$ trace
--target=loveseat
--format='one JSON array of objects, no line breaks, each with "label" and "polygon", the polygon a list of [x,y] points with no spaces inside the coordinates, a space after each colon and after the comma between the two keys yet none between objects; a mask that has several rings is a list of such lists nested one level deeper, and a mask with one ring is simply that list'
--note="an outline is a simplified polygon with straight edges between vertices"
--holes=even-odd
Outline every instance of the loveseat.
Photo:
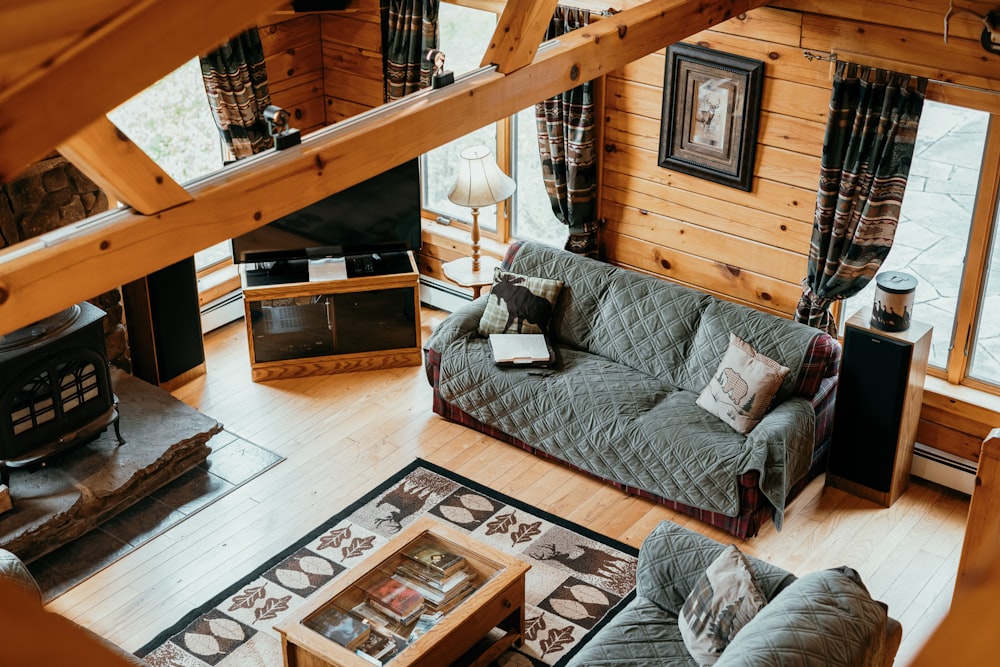
[{"label": "loveseat", "polygon": [[[755,535],[766,520],[773,519],[779,530],[787,502],[825,467],[840,356],[840,343],[824,332],[671,282],[529,241],[512,243],[498,272],[563,281],[546,329],[557,360],[554,368],[509,368],[496,365],[480,326],[493,294],[487,293],[451,314],[437,326],[425,345],[425,364],[435,412],[541,456],[557,460],[624,489],[700,519],[742,538]],[[762,354],[789,369],[761,422],[744,435],[696,403],[715,375],[733,334]]]},{"label": "loveseat", "polygon": [[[717,667],[749,666],[802,667],[813,665],[828,667],[891,667],[902,637],[902,626],[889,616],[886,606],[872,598],[857,573],[845,567],[809,573],[801,578],[760,559],[747,557],[759,588],[768,602],[735,634],[714,663]],[[684,604],[706,569],[726,549],[722,544],[666,520],[655,528],[641,547],[637,569],[636,596],[574,655],[567,667],[658,667],[698,665],[682,638],[678,617]]]}]

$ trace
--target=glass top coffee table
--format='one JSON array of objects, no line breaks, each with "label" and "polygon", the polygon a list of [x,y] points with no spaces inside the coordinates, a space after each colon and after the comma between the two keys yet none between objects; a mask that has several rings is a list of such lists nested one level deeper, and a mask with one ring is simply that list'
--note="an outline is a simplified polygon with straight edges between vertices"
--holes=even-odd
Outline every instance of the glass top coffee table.
[{"label": "glass top coffee table", "polygon": [[513,644],[521,644],[524,632],[525,575],[530,565],[483,543],[458,530],[426,516],[407,527],[376,552],[315,593],[301,607],[274,628],[281,635],[285,667],[362,667],[374,665],[441,667],[450,664],[490,634],[494,639],[472,665],[485,665]]}]

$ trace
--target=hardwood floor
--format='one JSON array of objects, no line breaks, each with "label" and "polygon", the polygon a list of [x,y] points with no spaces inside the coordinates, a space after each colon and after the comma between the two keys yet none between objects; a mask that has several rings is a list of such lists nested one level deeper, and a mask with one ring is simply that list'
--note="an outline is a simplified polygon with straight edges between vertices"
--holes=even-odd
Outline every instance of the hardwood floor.
[{"label": "hardwood floor", "polygon": [[[727,534],[533,456],[441,418],[430,411],[431,393],[422,368],[417,367],[258,383],[251,383],[245,329],[241,320],[206,335],[207,373],[174,392],[179,399],[222,422],[226,429],[287,459],[52,601],[47,608],[76,620],[128,650],[135,650],[227,584],[418,456],[602,533],[638,546],[659,520],[670,519],[726,543],[734,541]],[[896,665],[907,665],[949,608],[969,503],[965,495],[917,480],[889,510],[824,485],[821,476],[790,505],[781,533],[769,525],[756,537],[738,544],[742,550],[800,574],[846,564],[858,570],[874,596],[886,603],[905,630]],[[422,314],[425,335],[446,313],[425,309]]]}]

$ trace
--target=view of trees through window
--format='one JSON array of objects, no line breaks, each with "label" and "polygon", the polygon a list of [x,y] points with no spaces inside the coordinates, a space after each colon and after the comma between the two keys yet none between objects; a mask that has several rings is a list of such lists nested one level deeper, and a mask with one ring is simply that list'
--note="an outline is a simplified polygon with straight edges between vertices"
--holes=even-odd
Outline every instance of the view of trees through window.
[{"label": "view of trees through window", "polygon": [[[969,351],[972,361],[968,371],[956,369],[954,375],[969,375],[985,382],[1000,385],[1000,276],[1000,255],[994,233],[992,258],[983,265],[970,264],[967,260],[990,116],[987,112],[927,101],[921,118],[913,161],[893,246],[880,271],[902,271],[917,277],[918,283],[914,297],[913,319],[933,325],[930,365],[944,371],[952,364],[965,362],[949,359],[953,342],[964,340],[967,326],[977,332]],[[847,300],[844,307],[844,321],[860,309],[870,318],[876,287],[874,279],[862,292]],[[983,293],[962,295],[963,286],[970,285],[967,275],[978,270],[986,277]],[[960,323],[960,297],[967,299],[978,314],[978,325]]]},{"label": "view of trees through window", "polygon": [[[176,181],[182,184],[218,170],[222,167],[221,139],[208,103],[200,69],[199,60],[195,58],[110,112],[107,117]],[[228,258],[231,253],[229,243],[224,242],[196,254],[196,263],[200,269]]]}]

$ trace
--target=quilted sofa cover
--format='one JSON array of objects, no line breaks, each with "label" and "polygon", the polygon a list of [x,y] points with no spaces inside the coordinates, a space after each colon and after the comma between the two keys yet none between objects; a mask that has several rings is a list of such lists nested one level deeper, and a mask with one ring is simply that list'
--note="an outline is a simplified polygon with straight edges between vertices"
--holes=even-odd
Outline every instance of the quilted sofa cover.
[{"label": "quilted sofa cover", "polygon": [[[476,329],[490,295],[486,294],[450,316],[436,328],[426,346],[428,377],[435,390],[435,411],[639,493],[704,517],[739,517],[748,491],[764,494],[761,503],[780,529],[788,497],[822,467],[826,426],[839,356],[838,342],[820,331],[660,279],[527,241],[510,247],[504,266],[515,273],[564,280],[548,335],[559,356],[559,368],[550,373],[495,366],[487,340]],[[730,331],[752,344],[757,350],[790,368],[769,414],[746,436],[694,404],[727,349]],[[712,522],[742,537],[757,532],[756,523],[729,524],[724,520]]]},{"label": "quilted sofa cover", "polygon": [[[902,636],[901,625],[887,615],[887,607],[872,598],[851,569],[841,568],[808,574],[801,579],[769,563],[749,557],[759,586],[770,601],[736,636],[717,661],[715,666],[793,667],[814,665],[828,667],[878,667],[892,664]],[[696,666],[682,640],[677,621],[678,612],[701,574],[725,547],[721,544],[669,521],[661,522],[643,543],[638,561],[636,597],[571,658],[568,667],[658,667],[671,665]]]}]

